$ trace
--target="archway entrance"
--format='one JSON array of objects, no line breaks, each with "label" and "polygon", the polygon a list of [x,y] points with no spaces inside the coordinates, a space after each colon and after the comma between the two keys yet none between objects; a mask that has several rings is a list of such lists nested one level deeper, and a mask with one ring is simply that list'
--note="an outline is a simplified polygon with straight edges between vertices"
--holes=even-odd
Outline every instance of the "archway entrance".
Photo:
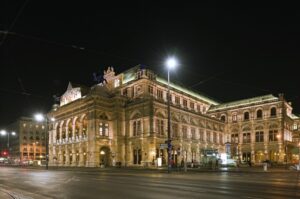
[{"label": "archway entrance", "polygon": [[99,158],[100,166],[104,165],[102,166],[106,167],[111,165],[110,156],[110,149],[107,147],[101,147],[100,149],[100,153]]}]

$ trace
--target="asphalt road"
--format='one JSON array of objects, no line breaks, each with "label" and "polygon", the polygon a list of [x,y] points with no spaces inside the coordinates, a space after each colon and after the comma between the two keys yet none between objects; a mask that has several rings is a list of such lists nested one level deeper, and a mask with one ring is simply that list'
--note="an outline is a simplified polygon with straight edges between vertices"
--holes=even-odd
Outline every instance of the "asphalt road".
[{"label": "asphalt road", "polygon": [[127,198],[133,199],[138,198],[148,199],[152,198],[159,199],[194,198],[240,198],[253,198],[257,199],[262,198],[291,198],[295,199],[300,198],[300,172],[198,172],[178,173],[176,172],[169,174],[157,171],[153,171],[116,169],[84,171],[80,170],[62,171],[64,170],[43,170],[19,168],[0,167],[0,197],[5,192],[10,194],[16,198],[36,199],[59,198],[81,199],[107,198],[111,199],[116,198],[120,199]]}]

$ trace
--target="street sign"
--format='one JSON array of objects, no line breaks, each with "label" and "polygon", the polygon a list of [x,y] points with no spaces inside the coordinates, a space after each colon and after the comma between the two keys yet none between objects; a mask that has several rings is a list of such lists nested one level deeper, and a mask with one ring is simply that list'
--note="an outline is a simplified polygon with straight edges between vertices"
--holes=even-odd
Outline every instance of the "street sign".
[{"label": "street sign", "polygon": [[168,148],[168,144],[160,144],[160,149],[163,149]]}]

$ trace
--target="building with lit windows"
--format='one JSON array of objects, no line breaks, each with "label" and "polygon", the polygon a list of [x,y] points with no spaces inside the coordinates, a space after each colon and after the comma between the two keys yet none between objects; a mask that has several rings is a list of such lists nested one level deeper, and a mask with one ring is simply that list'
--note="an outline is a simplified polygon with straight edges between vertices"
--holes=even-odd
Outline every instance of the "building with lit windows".
[{"label": "building with lit windows", "polygon": [[45,159],[46,150],[45,145],[46,142],[45,137],[46,130],[45,123],[40,122],[36,122],[33,118],[27,117],[21,117],[16,121],[12,124],[8,125],[6,130],[9,132],[15,132],[15,136],[10,136],[9,140],[10,156],[12,163],[19,164],[17,163],[24,164],[41,164],[41,161]]},{"label": "building with lit windows", "polygon": [[[297,120],[300,118],[292,113],[292,106],[284,98],[281,93],[278,97],[267,95],[226,103],[210,107],[208,113],[211,117],[218,118],[226,124],[226,144],[230,145],[230,152],[232,156],[241,161],[251,161],[255,163],[260,163],[265,160],[269,160],[273,162],[284,163],[291,163],[295,159],[293,151],[297,144],[296,135],[297,135],[296,131],[298,128]],[[298,160],[299,155],[297,155]]]},{"label": "building with lit windows", "polygon": [[[119,74],[115,74],[114,69],[110,67],[104,71],[103,82],[90,87],[69,83],[67,90],[60,98],[60,104],[53,107],[52,111],[48,113],[49,117],[54,117],[55,121],[50,124],[49,137],[49,164],[53,166],[98,167],[102,165],[149,166],[156,165],[156,159],[161,159],[164,166],[167,162],[167,150],[164,145],[167,139],[167,81],[159,77],[150,70],[137,66]],[[292,106],[284,100],[282,95],[278,98],[272,95],[268,95],[234,102],[221,104],[210,98],[172,83],[170,83],[171,105],[171,128],[172,150],[172,161],[176,166],[182,159],[195,165],[207,162],[208,156],[227,152],[227,154],[237,159],[259,163],[264,160],[269,159],[284,163],[285,156],[290,161],[289,153],[293,142],[293,127],[296,116],[292,114]]]}]

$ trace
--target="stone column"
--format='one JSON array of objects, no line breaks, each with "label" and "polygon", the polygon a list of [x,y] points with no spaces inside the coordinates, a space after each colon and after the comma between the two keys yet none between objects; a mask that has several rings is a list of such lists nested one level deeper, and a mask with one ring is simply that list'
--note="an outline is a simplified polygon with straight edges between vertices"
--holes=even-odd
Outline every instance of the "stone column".
[{"label": "stone column", "polygon": [[77,166],[81,167],[85,165],[84,164],[83,160],[84,162],[83,151],[81,147],[79,150],[79,165]]},{"label": "stone column", "polygon": [[66,157],[65,167],[66,166],[70,166],[70,154],[68,149],[66,146],[66,153],[65,151]]},{"label": "stone column", "polygon": [[60,146],[58,156],[59,156],[58,159],[59,162],[59,166],[63,166],[64,165],[63,162],[63,154],[61,148]]},{"label": "stone column", "polygon": [[[76,153],[74,144],[72,144],[72,166],[76,166]],[[73,138],[74,138],[74,137],[73,136]]]}]

